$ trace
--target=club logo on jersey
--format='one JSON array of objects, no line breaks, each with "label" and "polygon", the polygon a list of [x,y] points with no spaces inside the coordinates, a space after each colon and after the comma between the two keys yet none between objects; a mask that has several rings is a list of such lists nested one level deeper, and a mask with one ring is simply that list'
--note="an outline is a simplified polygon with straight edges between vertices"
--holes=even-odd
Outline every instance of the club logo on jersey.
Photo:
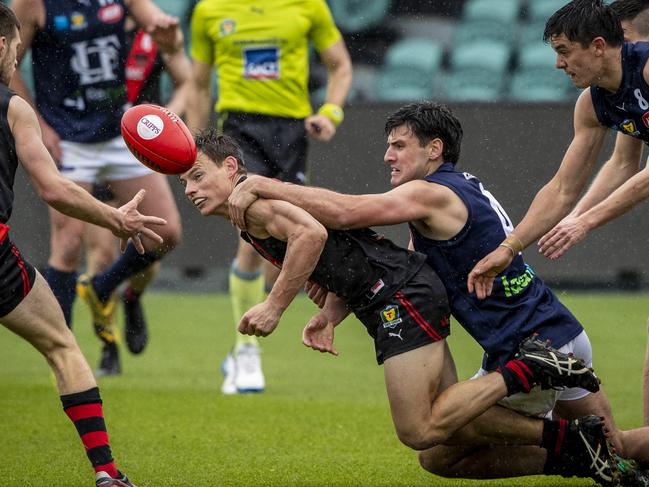
[{"label": "club logo on jersey", "polygon": [[642,120],[645,126],[645,127],[649,128],[649,112],[645,112],[642,117]]},{"label": "club logo on jersey", "polygon": [[103,7],[99,9],[98,13],[98,17],[100,21],[107,24],[111,24],[119,22],[123,18],[124,14],[124,10],[122,6],[118,4],[111,4]]},{"label": "club logo on jersey", "polygon": [[402,320],[399,315],[399,308],[395,305],[388,305],[379,312],[384,328],[389,328],[391,329],[402,323]]},{"label": "club logo on jersey", "polygon": [[79,76],[80,84],[83,86],[100,82],[118,80],[117,74],[120,44],[119,39],[116,35],[111,35],[71,44],[74,54],[70,63],[72,68]]},{"label": "club logo on jersey", "polygon": [[137,124],[137,132],[140,137],[145,140],[150,140],[155,138],[159,136],[162,132],[164,128],[164,122],[159,116],[155,115],[146,115],[139,120]]},{"label": "club logo on jersey", "polygon": [[265,47],[263,48],[248,48],[243,50],[244,62],[244,77],[248,79],[256,79],[260,80],[275,79],[279,79],[279,47]]},{"label": "club logo on jersey", "polygon": [[621,128],[623,132],[629,135],[636,136],[638,136],[640,133],[636,128],[634,121],[629,119],[625,119],[620,125]]},{"label": "club logo on jersey", "polygon": [[71,25],[71,30],[82,30],[87,28],[88,24],[83,14],[78,12],[73,12],[70,17]]},{"label": "club logo on jersey", "polygon": [[69,29],[70,25],[69,19],[64,15],[58,15],[54,17],[54,29],[58,31],[63,31]]},{"label": "club logo on jersey", "polygon": [[226,19],[221,22],[220,27],[220,33],[221,37],[224,37],[228,35],[233,34],[236,30],[236,22],[232,19]]}]

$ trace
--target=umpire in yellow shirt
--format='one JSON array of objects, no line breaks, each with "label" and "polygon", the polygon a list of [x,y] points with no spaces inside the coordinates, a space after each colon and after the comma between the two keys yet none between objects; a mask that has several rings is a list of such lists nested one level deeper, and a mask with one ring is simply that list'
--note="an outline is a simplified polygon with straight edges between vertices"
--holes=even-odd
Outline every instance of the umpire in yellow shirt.
[{"label": "umpire in yellow shirt", "polygon": [[[234,137],[242,145],[244,160],[249,172],[301,184],[305,182],[308,137],[322,141],[330,141],[344,117],[343,105],[351,84],[352,68],[349,54],[325,0],[201,0],[193,12],[191,26],[191,51],[194,87],[187,112],[188,125],[193,129],[204,129],[211,115],[211,76],[214,65],[218,76],[217,124],[223,132]],[[240,239],[238,251],[230,272],[230,292],[236,328],[242,315],[251,307],[263,300],[265,289],[272,286],[278,271],[267,263],[262,264],[260,257],[248,243]],[[260,351],[256,338],[238,334],[235,345],[221,365],[225,377],[221,392],[228,394],[264,391],[265,383],[261,367]],[[310,105],[308,87],[310,42],[315,48],[327,68],[328,76],[326,101],[314,114]]]}]

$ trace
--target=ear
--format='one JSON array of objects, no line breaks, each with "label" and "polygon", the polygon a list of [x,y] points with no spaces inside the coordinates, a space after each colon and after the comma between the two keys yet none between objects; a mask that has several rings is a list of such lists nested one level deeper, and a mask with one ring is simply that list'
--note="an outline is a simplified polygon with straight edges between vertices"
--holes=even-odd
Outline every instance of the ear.
[{"label": "ear", "polygon": [[439,138],[435,138],[429,142],[428,147],[428,153],[429,159],[435,160],[441,158],[444,150],[444,145],[443,141]]},{"label": "ear", "polygon": [[231,178],[233,176],[237,173],[238,169],[238,164],[237,159],[233,156],[229,156],[224,159],[223,164],[226,170],[227,176]]},{"label": "ear", "polygon": [[608,45],[606,41],[603,37],[599,36],[593,39],[590,44],[592,48],[593,48],[596,55],[603,55],[606,50],[607,50],[608,46]]}]

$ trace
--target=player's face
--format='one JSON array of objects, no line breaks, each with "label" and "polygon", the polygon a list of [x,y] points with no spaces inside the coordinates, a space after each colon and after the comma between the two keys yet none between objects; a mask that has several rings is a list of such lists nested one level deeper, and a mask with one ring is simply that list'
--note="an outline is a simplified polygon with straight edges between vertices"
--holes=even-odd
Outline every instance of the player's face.
[{"label": "player's face", "polygon": [[410,181],[423,178],[428,174],[429,150],[428,146],[421,147],[419,140],[412,132],[407,125],[402,125],[394,129],[388,136],[387,142],[388,147],[384,156],[384,161],[390,165],[391,173],[391,177],[390,181],[392,188]]},{"label": "player's face", "polygon": [[218,166],[202,152],[198,152],[196,161],[190,170],[180,175],[180,180],[185,188],[185,194],[191,202],[203,216],[214,215],[228,216],[228,211],[227,200],[231,192],[232,185],[229,176],[229,171],[225,164]]},{"label": "player's face", "polygon": [[0,81],[6,85],[9,85],[17,67],[17,50],[21,43],[20,35],[18,29],[14,27],[15,30],[15,34],[10,43],[7,38],[3,36],[2,53],[2,60],[0,66]]},{"label": "player's face", "polygon": [[602,68],[602,56],[597,55],[598,49],[594,46],[594,41],[585,49],[580,43],[568,40],[564,33],[560,35],[552,37],[550,42],[557,55],[555,67],[563,70],[570,78],[573,84],[579,88],[586,88],[594,84],[596,80],[600,77],[600,72]]}]

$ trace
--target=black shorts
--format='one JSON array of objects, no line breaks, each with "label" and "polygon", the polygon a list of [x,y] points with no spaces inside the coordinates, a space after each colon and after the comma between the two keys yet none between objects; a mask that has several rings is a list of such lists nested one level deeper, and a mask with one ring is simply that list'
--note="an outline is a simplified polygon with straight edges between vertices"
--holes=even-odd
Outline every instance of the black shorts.
[{"label": "black shorts", "polygon": [[0,243],[0,317],[5,316],[16,308],[32,289],[36,274],[34,267],[23,259],[19,251],[9,238],[7,233],[3,232],[2,228],[8,228],[0,224],[0,234],[4,233]]},{"label": "black shorts", "polygon": [[91,192],[92,196],[102,202],[107,203],[116,200],[116,196],[112,191],[109,185],[104,183],[94,183]]},{"label": "black shorts", "polygon": [[450,311],[446,291],[437,274],[425,264],[410,280],[388,299],[370,310],[357,314],[358,319],[364,324],[368,332],[374,339],[377,363],[381,364],[388,358],[446,338],[450,333],[449,319]]},{"label": "black shorts", "polygon": [[223,133],[232,137],[241,145],[247,170],[252,173],[285,181],[298,184],[304,184],[305,180],[307,149],[307,137],[303,119],[296,119],[238,112],[224,112],[218,114],[217,125]]}]

